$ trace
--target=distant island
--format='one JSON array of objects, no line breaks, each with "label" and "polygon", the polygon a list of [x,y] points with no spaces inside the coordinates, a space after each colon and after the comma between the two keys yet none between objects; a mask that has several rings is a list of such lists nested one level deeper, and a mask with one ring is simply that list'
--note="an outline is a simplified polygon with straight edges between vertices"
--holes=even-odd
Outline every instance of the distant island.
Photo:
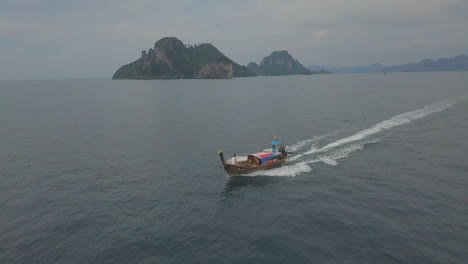
[{"label": "distant island", "polygon": [[222,53],[212,44],[206,43],[195,45],[186,45],[180,40],[174,37],[164,37],[155,43],[153,48],[141,52],[140,58],[135,61],[120,67],[111,78],[116,79],[192,79],[227,79],[235,77],[248,77],[260,75],[266,76],[283,75],[309,75],[319,73],[330,73],[324,70],[312,71],[308,69],[290,55],[287,50],[279,51],[275,51],[263,59],[259,65],[253,62],[249,63],[247,67],[237,64]]},{"label": "distant island", "polygon": [[254,72],[250,71],[247,67],[239,65],[227,57],[211,44],[207,43],[196,45],[186,45],[180,40],[174,37],[165,37],[156,42],[153,48],[141,52],[141,57],[135,61],[119,68],[112,77],[114,79],[178,79],[185,78],[208,79],[226,79],[236,77],[242,77],[257,76]]},{"label": "distant island", "polygon": [[185,79],[189,78],[200,79],[229,79],[235,77],[268,76],[295,75],[307,75],[325,73],[375,73],[398,72],[423,72],[446,71],[468,71],[468,55],[459,55],[449,59],[443,58],[437,60],[425,59],[419,62],[390,66],[385,66],[379,63],[363,66],[329,67],[312,65],[307,68],[285,50],[273,52],[258,64],[252,62],[245,66],[240,65],[227,57],[214,46],[208,43],[204,43],[196,45],[187,45],[175,37],[165,37],[156,42],[148,51],[143,50],[139,59],[135,61],[120,67],[113,75],[112,79]]},{"label": "distant island", "polygon": [[272,52],[269,56],[265,57],[259,64],[252,62],[247,65],[247,68],[254,72],[258,75],[267,76],[294,75],[310,75],[316,73],[327,73],[326,71],[322,71],[314,72],[310,70],[304,66],[297,60],[292,57],[287,51],[283,50],[281,51],[276,51]]},{"label": "distant island", "polygon": [[468,55],[459,55],[449,59],[443,58],[436,60],[424,59],[419,62],[415,63],[410,63],[401,65],[387,66],[382,65],[378,63],[370,65],[349,67],[328,67],[313,65],[309,66],[309,69],[313,71],[323,70],[332,72],[333,73],[371,73],[394,72],[425,72],[448,71],[468,71]]}]

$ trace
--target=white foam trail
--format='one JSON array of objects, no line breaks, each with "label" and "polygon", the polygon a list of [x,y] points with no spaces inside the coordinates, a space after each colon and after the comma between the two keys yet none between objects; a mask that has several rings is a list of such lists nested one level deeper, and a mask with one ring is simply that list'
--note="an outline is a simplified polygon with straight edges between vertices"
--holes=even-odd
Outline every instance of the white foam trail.
[{"label": "white foam trail", "polygon": [[314,145],[318,142],[324,139],[329,137],[334,136],[342,130],[343,129],[338,129],[331,133],[324,134],[320,135],[313,136],[312,139],[303,140],[296,143],[295,144],[286,146],[288,151],[290,151],[295,152],[300,150],[306,146],[312,143],[314,143]]},{"label": "white foam trail", "polygon": [[318,152],[322,152],[333,148],[357,141],[362,140],[370,136],[389,129],[394,127],[403,125],[409,123],[414,120],[422,118],[436,112],[440,112],[453,106],[461,100],[457,98],[450,98],[414,111],[407,112],[393,117],[388,120],[379,123],[367,129],[361,131],[353,135],[336,141],[326,145],[320,149],[312,149],[304,154],[308,155],[313,154]]},{"label": "white foam trail", "polygon": [[331,158],[327,157],[319,157],[320,161],[324,162],[324,163],[329,165],[334,166],[338,165],[338,162],[335,160]]},{"label": "white foam trail", "polygon": [[303,154],[298,154],[298,155],[290,157],[289,160],[289,162],[294,161],[304,156]]},{"label": "white foam trail", "polygon": [[[293,152],[299,151],[300,150],[311,143],[313,143],[311,147],[311,149],[315,149],[317,144],[318,143],[322,140],[329,137],[334,136],[339,133],[343,129],[338,129],[334,131],[334,132],[321,135],[314,136],[312,137],[314,138],[301,141],[290,146],[287,146],[287,150]],[[298,155],[290,157],[289,160],[291,162],[303,157],[305,155],[301,154],[298,154]]]},{"label": "white foam trail", "polygon": [[339,163],[336,160],[348,157],[352,152],[363,149],[366,144],[377,143],[384,137],[373,138],[371,137],[383,131],[412,122],[414,120],[422,118],[434,113],[443,111],[466,99],[456,98],[450,98],[440,102],[427,106],[417,110],[408,112],[398,115],[374,125],[353,135],[343,138],[328,144],[321,148],[316,147],[317,143],[324,138],[337,134],[339,130],[329,134],[316,136],[311,139],[301,141],[288,147],[291,150],[299,150],[312,143],[310,150],[304,153],[289,158],[289,163],[301,158],[310,159],[296,163],[286,165],[272,170],[255,172],[244,176],[284,176],[291,177],[299,175],[303,173],[312,171],[312,169],[308,164],[319,162],[323,162],[328,165],[335,166]]},{"label": "white foam trail", "polygon": [[308,139],[296,143],[290,146],[287,146],[288,151],[290,151],[295,152],[300,150],[305,146],[310,143],[313,142],[313,139]]},{"label": "white foam trail", "polygon": [[[365,145],[379,142],[382,138],[378,138],[376,139],[368,140],[361,142],[345,146],[341,148],[337,148],[333,150],[326,152],[322,152],[322,153],[318,155],[319,160],[329,165],[335,166],[339,164],[336,160],[348,157],[351,153],[363,149]],[[310,162],[308,163],[316,162],[316,160],[312,160],[307,162]]]},{"label": "white foam trail", "polygon": [[303,162],[291,165],[287,165],[277,168],[270,170],[263,171],[259,171],[241,176],[250,176],[248,177],[257,176],[274,176],[293,177],[299,175],[303,173],[312,171],[312,168],[306,163],[308,162]]}]

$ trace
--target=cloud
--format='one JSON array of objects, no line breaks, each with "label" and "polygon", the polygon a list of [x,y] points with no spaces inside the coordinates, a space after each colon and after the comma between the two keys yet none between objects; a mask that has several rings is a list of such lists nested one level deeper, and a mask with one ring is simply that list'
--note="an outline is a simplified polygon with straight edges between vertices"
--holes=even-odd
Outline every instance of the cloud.
[{"label": "cloud", "polygon": [[325,29],[324,29],[317,31],[313,33],[313,35],[314,37],[319,39],[323,39],[328,37],[329,31]]},{"label": "cloud", "polygon": [[[468,34],[463,34],[468,26],[467,2],[462,0],[360,0],[350,1],[328,0],[241,0],[237,1],[219,0],[194,1],[182,0],[138,0],[134,1],[114,0],[91,1],[25,0],[4,0],[0,12],[0,68],[9,67],[8,73],[0,71],[0,79],[15,79],[30,78],[31,74],[47,78],[50,72],[59,75],[111,76],[118,66],[136,59],[142,49],[149,49],[160,37],[175,36],[188,43],[211,42],[232,59],[243,64],[253,61],[259,61],[273,50],[288,50],[304,64],[347,65],[366,64],[376,62],[391,64],[403,63],[428,57],[434,58],[455,55],[465,51],[468,44]],[[49,64],[50,70],[45,68],[43,62],[53,61],[59,64]],[[74,64],[64,68],[68,60]]]}]

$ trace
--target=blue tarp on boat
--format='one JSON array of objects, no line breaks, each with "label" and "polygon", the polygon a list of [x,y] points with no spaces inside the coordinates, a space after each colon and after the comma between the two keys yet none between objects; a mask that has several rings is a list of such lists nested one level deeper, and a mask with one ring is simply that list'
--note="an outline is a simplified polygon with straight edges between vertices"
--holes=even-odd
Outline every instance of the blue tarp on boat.
[{"label": "blue tarp on boat", "polygon": [[261,164],[265,164],[268,161],[277,157],[278,155],[272,152],[259,152],[261,153],[256,153],[249,155],[249,157],[252,156],[260,159],[261,160]]}]

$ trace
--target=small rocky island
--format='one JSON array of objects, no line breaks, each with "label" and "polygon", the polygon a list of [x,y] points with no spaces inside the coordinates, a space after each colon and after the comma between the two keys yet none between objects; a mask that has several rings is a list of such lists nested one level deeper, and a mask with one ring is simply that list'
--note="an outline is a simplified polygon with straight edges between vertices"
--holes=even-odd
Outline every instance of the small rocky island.
[{"label": "small rocky island", "polygon": [[123,66],[119,68],[112,78],[115,79],[179,79],[184,78],[207,79],[227,79],[235,77],[243,77],[256,76],[256,74],[247,68],[236,63],[227,57],[211,44],[205,43],[193,46],[191,45],[186,45],[180,40],[174,37],[165,37],[156,42],[154,46],[147,51],[142,51],[139,59],[129,64]]},{"label": "small rocky island", "polygon": [[297,60],[292,57],[287,51],[283,50],[284,51],[274,51],[268,56],[263,59],[259,65],[253,62],[249,63],[247,67],[258,75],[268,76],[285,75],[309,75],[314,73],[304,66]]}]

